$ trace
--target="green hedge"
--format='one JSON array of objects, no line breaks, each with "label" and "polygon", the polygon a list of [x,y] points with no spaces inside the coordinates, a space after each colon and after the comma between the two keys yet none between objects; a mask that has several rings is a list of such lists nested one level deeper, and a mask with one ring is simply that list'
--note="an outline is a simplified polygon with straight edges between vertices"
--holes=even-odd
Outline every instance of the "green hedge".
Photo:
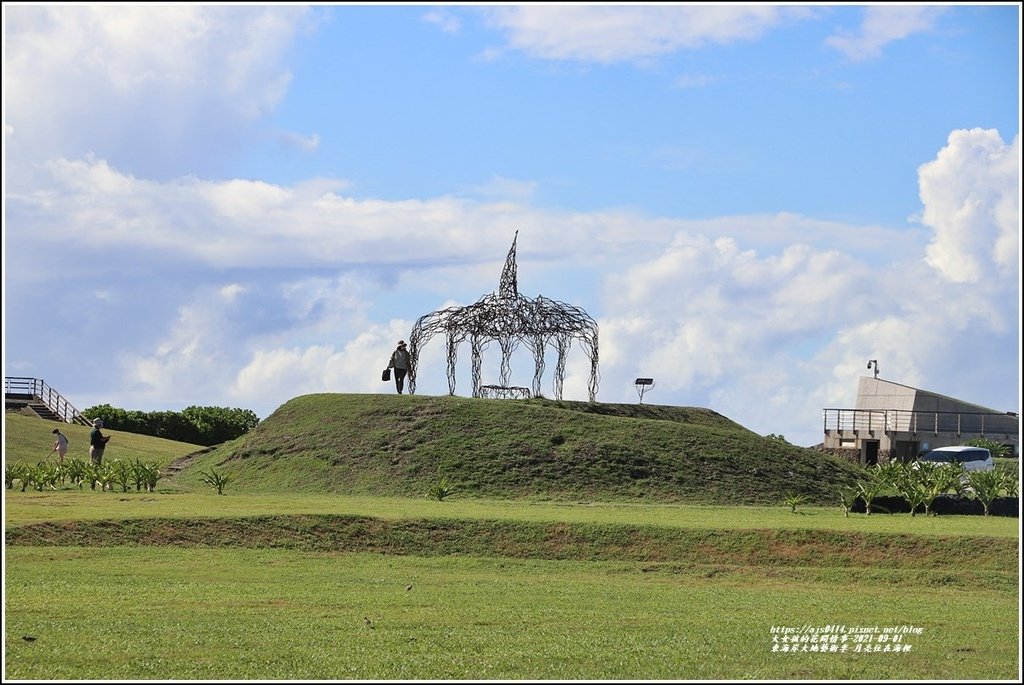
[{"label": "green hedge", "polygon": [[92,420],[100,417],[105,428],[206,446],[216,445],[237,438],[255,427],[260,419],[250,410],[235,408],[189,406],[180,412],[168,411],[157,411],[147,412],[117,408],[105,403],[83,410],[83,415]]}]

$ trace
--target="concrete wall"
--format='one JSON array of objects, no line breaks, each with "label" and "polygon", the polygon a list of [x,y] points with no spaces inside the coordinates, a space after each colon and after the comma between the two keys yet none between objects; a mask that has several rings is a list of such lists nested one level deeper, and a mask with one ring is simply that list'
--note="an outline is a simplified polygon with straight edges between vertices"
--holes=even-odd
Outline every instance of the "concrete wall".
[{"label": "concrete wall", "polygon": [[915,409],[915,401],[919,391],[911,387],[871,377],[861,377],[859,383],[855,409],[870,410],[902,410],[911,411]]}]

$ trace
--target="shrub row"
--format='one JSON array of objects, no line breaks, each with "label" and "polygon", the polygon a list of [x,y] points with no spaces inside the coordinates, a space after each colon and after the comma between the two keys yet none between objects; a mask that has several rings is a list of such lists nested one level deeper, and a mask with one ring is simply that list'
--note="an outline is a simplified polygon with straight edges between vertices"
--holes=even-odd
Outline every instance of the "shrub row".
[{"label": "shrub row", "polygon": [[[1019,483],[1016,472],[1001,466],[989,471],[966,471],[960,463],[943,464],[928,462],[890,462],[870,467],[866,478],[859,480],[854,488],[842,488],[838,494],[846,515],[855,510],[870,515],[875,511],[921,513],[932,516],[941,513],[981,513],[987,516],[995,513],[993,506],[997,500],[1010,499],[1015,513]],[[1000,503],[998,511],[1003,512],[1011,505]],[[955,498],[948,497],[949,493],[955,493]]]},{"label": "shrub row", "polygon": [[105,428],[205,446],[216,445],[239,437],[255,427],[260,421],[252,410],[236,408],[190,406],[180,412],[168,411],[145,412],[136,410],[126,410],[105,404],[89,407],[81,413],[91,420],[102,419]]},{"label": "shrub row", "polygon": [[[981,502],[974,498],[948,494],[938,496],[931,505],[931,512],[937,515],[983,515],[985,511]],[[876,496],[872,501],[873,510],[883,513],[910,513],[911,507],[905,498],[896,495]],[[1019,517],[1019,497],[997,497],[990,502],[989,514],[995,516]],[[854,513],[865,513],[866,507],[863,499],[859,496],[849,510]],[[924,513],[924,506],[919,504],[915,513]]]}]

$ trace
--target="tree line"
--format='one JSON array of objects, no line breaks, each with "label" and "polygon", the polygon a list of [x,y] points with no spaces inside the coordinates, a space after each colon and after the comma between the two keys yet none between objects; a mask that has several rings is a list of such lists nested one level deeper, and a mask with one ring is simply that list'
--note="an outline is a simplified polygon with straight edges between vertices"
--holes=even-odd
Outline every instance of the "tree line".
[{"label": "tree line", "polygon": [[205,406],[190,406],[179,412],[171,411],[156,411],[146,412],[135,410],[127,410],[104,404],[87,408],[82,412],[89,420],[102,419],[104,428],[164,438],[171,440],[206,446],[216,445],[237,438],[252,429],[259,423],[259,419],[253,411],[247,409]]}]

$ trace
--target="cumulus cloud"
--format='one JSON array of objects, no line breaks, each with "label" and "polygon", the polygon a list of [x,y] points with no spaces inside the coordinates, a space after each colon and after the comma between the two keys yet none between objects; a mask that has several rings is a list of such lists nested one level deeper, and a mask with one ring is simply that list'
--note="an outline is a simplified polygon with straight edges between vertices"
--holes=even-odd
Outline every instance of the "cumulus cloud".
[{"label": "cumulus cloud", "polygon": [[[885,248],[912,248],[914,234],[873,226],[856,227],[790,214],[721,217],[707,220],[667,219],[626,211],[569,212],[534,208],[529,202],[535,183],[497,177],[473,190],[478,197],[440,197],[423,200],[388,201],[348,197],[344,180],[316,179],[288,186],[253,180],[235,179],[215,181],[184,177],[162,182],[123,173],[102,160],[88,158],[76,160],[59,159],[47,164],[45,182],[31,192],[8,194],[9,230],[24,248],[44,249],[58,240],[70,248],[53,259],[66,259],[70,271],[105,268],[82,258],[83,251],[135,253],[162,265],[203,266],[218,268],[350,268],[358,266],[441,266],[456,263],[462,270],[503,257],[518,230],[521,250],[549,255],[574,255],[594,260],[613,260],[663,247],[679,232],[710,236],[728,236],[753,247],[802,243],[876,256]],[[401,251],[386,249],[397,241],[407,248]]]},{"label": "cumulus cloud", "polygon": [[461,23],[458,18],[450,13],[438,10],[433,10],[423,15],[423,21],[436,25],[445,33],[456,34],[461,30]]},{"label": "cumulus cloud", "polygon": [[880,56],[883,48],[891,42],[904,39],[913,34],[931,30],[941,15],[945,12],[945,8],[940,6],[906,5],[873,5],[864,8],[864,17],[859,33],[841,32],[826,39],[826,45],[840,51],[850,60],[856,62],[874,59]]},{"label": "cumulus cloud", "polygon": [[[188,176],[161,182],[122,173],[104,161],[87,158],[78,160],[58,159],[46,165],[46,182],[32,192],[12,193],[7,198],[13,231],[26,247],[63,241],[72,250],[136,250],[153,259],[220,268],[299,267],[307,268],[456,261],[476,261],[482,253],[503,255],[513,234],[544,236],[544,247],[554,253],[571,252],[581,245],[598,252],[605,243],[636,239],[629,215],[591,215],[540,211],[506,198],[527,196],[532,190],[531,183],[495,178],[485,189],[488,196],[500,191],[504,199],[485,201],[444,197],[425,200],[386,201],[343,196],[344,181],[316,180],[288,187],[254,180],[207,181]],[[401,251],[385,249],[397,241],[407,248]],[[81,260],[76,256],[67,263],[72,270]]]},{"label": "cumulus cloud", "polygon": [[[314,392],[330,387],[363,388],[355,371],[366,359],[349,368],[359,344],[351,342],[335,352],[330,340],[373,340],[379,346],[399,328],[398,323],[385,327],[368,323],[364,287],[348,276],[331,278],[273,279],[203,285],[193,288],[173,319],[160,332],[160,338],[147,350],[127,350],[121,354],[118,364],[124,384],[136,402],[173,401],[191,393],[232,403],[243,401],[268,412],[268,403],[280,403],[290,397],[270,392],[278,388]],[[329,371],[338,364],[352,372],[348,376]],[[385,330],[390,336],[369,332]]]},{"label": "cumulus cloud", "polygon": [[202,160],[213,151],[230,149],[248,125],[277,105],[289,85],[290,75],[280,64],[281,56],[309,20],[310,10],[301,6],[131,5],[72,5],[5,6],[5,64],[4,85],[5,119],[11,130],[5,141],[8,163],[62,156],[78,157],[91,153],[114,164],[156,177],[203,170]]},{"label": "cumulus cloud", "polygon": [[[845,225],[789,215],[734,217],[675,225],[675,235],[665,248],[607,276],[601,318],[602,395],[606,402],[635,400],[634,377],[653,376],[657,384],[648,401],[711,407],[763,434],[784,423],[779,416],[819,416],[822,408],[853,406],[857,378],[865,374],[866,359],[882,359],[883,369],[901,382],[964,398],[986,396],[977,379],[988,373],[1013,375],[1005,360],[1014,359],[1015,331],[1019,324],[1016,258],[1005,246],[1019,230],[1017,176],[1018,144],[1003,146],[993,132],[955,132],[937,160],[921,167],[925,223],[942,235],[939,251],[924,234]],[[985,268],[988,280],[975,282],[949,277],[965,272],[960,252]],[[812,428],[786,436],[802,444],[813,444],[821,438]],[[927,254],[947,258],[934,265],[922,259]]]},{"label": "cumulus cloud", "polygon": [[701,88],[716,82],[717,78],[706,74],[685,74],[677,77],[673,83],[673,87],[679,89]]},{"label": "cumulus cloud", "polygon": [[408,334],[408,322],[394,321],[386,325],[372,325],[337,348],[330,344],[315,344],[303,347],[257,349],[252,355],[244,367],[236,371],[234,381],[230,389],[231,395],[241,401],[260,396],[265,404],[280,404],[298,395],[319,392],[384,392],[393,390],[388,386],[381,386],[380,372],[386,365],[395,340]]},{"label": "cumulus cloud", "polygon": [[316,151],[319,147],[321,141],[319,135],[315,133],[307,136],[292,132],[280,131],[272,135],[283,148],[298,150],[305,153],[311,153]]},{"label": "cumulus cloud", "polygon": [[997,272],[1003,278],[1016,279],[1020,249],[1020,136],[1016,135],[1012,143],[1006,145],[996,130],[971,129],[953,131],[935,159],[918,168],[920,195],[923,211],[919,220],[935,232],[926,252],[926,261],[947,279],[954,282],[976,282]]},{"label": "cumulus cloud", "polygon": [[871,292],[872,288],[869,268],[834,251],[817,251],[803,245],[789,245],[778,254],[761,256],[754,250],[744,249],[732,238],[711,239],[703,235],[678,234],[663,254],[608,279],[608,308],[614,313],[600,322],[609,347],[629,350],[629,354],[614,350],[613,358],[629,359],[640,368],[659,369],[664,377],[661,386],[675,390],[698,387],[707,390],[729,375],[743,375],[779,351],[838,326],[845,317],[858,314],[856,309],[834,307],[834,303],[851,291]]},{"label": "cumulus cloud", "polygon": [[683,49],[699,48],[708,44],[725,44],[756,39],[788,18],[807,14],[806,10],[769,5],[674,5],[652,6],[596,5],[530,5],[499,7],[488,10],[488,19],[506,33],[510,47],[541,59],[590,61],[604,64],[655,57]]},{"label": "cumulus cloud", "polygon": [[534,194],[538,185],[536,181],[525,181],[508,178],[495,174],[488,183],[474,187],[472,191],[474,195],[499,199],[507,199],[521,201],[529,200]]}]

